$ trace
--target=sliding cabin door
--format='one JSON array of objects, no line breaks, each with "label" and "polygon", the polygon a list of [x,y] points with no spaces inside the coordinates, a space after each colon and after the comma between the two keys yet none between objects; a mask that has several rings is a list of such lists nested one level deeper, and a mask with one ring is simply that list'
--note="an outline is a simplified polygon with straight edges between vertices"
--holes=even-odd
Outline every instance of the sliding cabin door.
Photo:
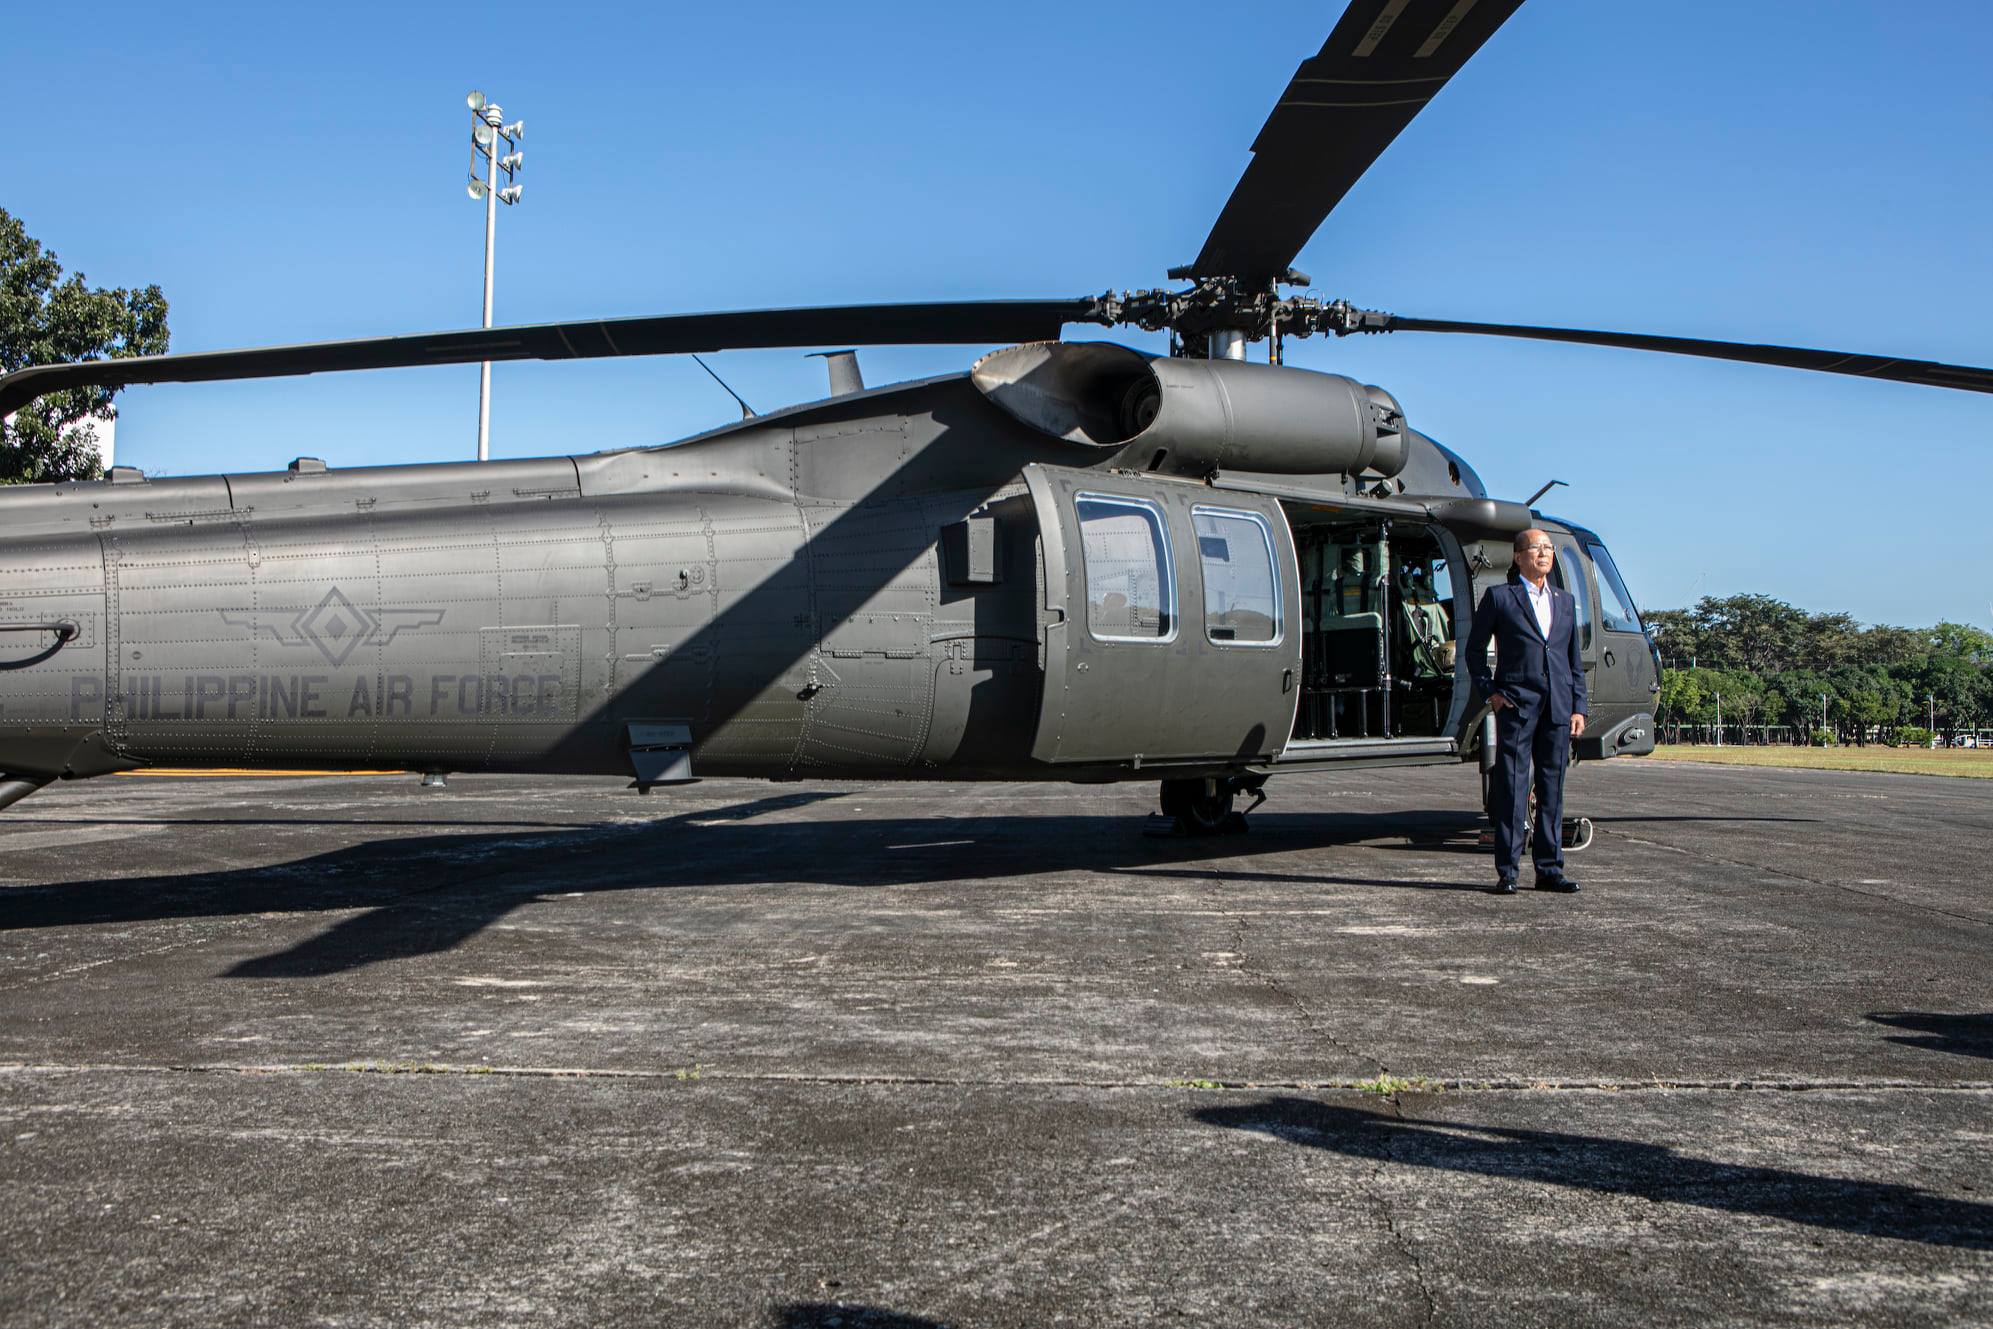
[{"label": "sliding cabin door", "polygon": [[1144,476],[1030,466],[1025,477],[1036,510],[1044,555],[1044,687],[1033,757],[1055,763],[1257,762],[1269,759],[1287,742],[1298,692],[1301,638],[1291,619],[1298,592],[1292,541],[1278,504],[1270,499]]}]

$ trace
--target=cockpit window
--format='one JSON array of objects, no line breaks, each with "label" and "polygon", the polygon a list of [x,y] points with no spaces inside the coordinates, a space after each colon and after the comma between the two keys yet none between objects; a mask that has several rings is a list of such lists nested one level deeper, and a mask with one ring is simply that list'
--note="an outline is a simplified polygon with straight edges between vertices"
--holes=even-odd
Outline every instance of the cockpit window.
[{"label": "cockpit window", "polygon": [[1612,558],[1603,546],[1595,543],[1586,547],[1598,571],[1601,589],[1601,619],[1603,628],[1608,631],[1638,633],[1644,631],[1637,610],[1620,577]]},{"label": "cockpit window", "polygon": [[1556,567],[1557,578],[1564,588],[1572,594],[1577,612],[1580,651],[1588,651],[1591,647],[1594,621],[1589,586],[1577,547],[1565,536],[1552,537],[1556,550]]}]

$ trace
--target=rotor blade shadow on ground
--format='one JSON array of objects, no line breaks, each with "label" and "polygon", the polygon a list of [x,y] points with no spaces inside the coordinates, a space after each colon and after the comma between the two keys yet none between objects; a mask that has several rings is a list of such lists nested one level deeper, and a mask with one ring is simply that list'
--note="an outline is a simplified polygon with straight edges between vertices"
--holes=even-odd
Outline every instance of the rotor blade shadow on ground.
[{"label": "rotor blade shadow on ground", "polygon": [[1889,1036],[1887,1042],[1959,1055],[1993,1058],[1993,1012],[1971,1013],[1901,1012],[1871,1012],[1866,1018],[1877,1023],[1903,1031],[1909,1036]]},{"label": "rotor blade shadow on ground", "polygon": [[1598,824],[1643,823],[1683,823],[1687,822],[1730,823],[1782,823],[1819,824],[1822,819],[1805,817],[1764,816],[1685,815],[1673,816],[1593,816],[1589,819]]},{"label": "rotor blade shadow on ground", "polygon": [[1366,878],[1243,871],[1224,869],[1194,870],[1143,867],[1110,869],[1117,874],[1132,875],[1148,878],[1206,880],[1217,882],[1255,881],[1292,886],[1324,885],[1447,891],[1485,891],[1489,883],[1485,879],[1474,881],[1437,881],[1405,878],[1397,879]]},{"label": "rotor blade shadow on ground", "polygon": [[[803,681],[794,671],[826,640],[933,550],[942,527],[968,516],[1011,481],[1025,462],[1072,463],[1076,446],[1051,436],[1027,436],[963,377],[931,384],[924,395],[907,398],[904,410],[925,413],[936,432],[882,472],[866,492],[835,499],[848,505],[815,530],[787,563],[747,589],[672,648],[674,659],[725,661],[702,695],[674,698],[668,714],[682,714],[692,726],[696,747],[790,678],[799,689]],[[648,679],[638,678],[573,729],[569,747],[580,770],[592,769],[593,729],[608,711],[657,704]],[[888,550],[877,545],[877,521],[895,503],[907,503],[902,513],[933,533]],[[824,569],[810,566],[818,548],[833,549],[855,542],[866,545],[868,557],[838,569],[835,593],[814,586]],[[819,439],[791,444],[796,450],[839,446]],[[848,407],[860,421],[878,408],[859,402]],[[991,447],[992,432],[1002,432],[1008,446]],[[818,426],[838,423],[836,416],[814,417]],[[567,753],[558,749],[550,758],[557,768]]]},{"label": "rotor blade shadow on ground", "polygon": [[883,1309],[875,1306],[831,1302],[793,1303],[782,1308],[778,1319],[773,1322],[777,1329],[906,1329],[948,1329],[945,1322]]},{"label": "rotor blade shadow on ground", "polygon": [[1284,1096],[1257,1104],[1203,1109],[1192,1115],[1210,1125],[1253,1132],[1394,1167],[1420,1167],[1507,1180],[1529,1181],[1783,1220],[1852,1233],[1972,1250],[1993,1250],[1993,1205],[1952,1199],[1910,1186],[1816,1175],[1780,1168],[1727,1164],[1686,1155],[1669,1146],[1572,1133],[1485,1126],[1470,1122],[1400,1118],[1365,1109]]},{"label": "rotor blade shadow on ground", "polygon": [[[136,826],[140,827],[205,825],[216,826],[321,826],[326,824],[323,818],[285,818],[263,817],[224,818],[70,817],[31,817],[9,816],[4,824],[9,828],[31,826],[54,828],[73,826]],[[338,825],[395,828],[440,828],[457,827],[490,829],[495,826],[526,829],[572,829],[575,823],[484,818],[479,819],[395,818],[340,820]],[[6,847],[6,835],[0,832],[0,851]]]}]

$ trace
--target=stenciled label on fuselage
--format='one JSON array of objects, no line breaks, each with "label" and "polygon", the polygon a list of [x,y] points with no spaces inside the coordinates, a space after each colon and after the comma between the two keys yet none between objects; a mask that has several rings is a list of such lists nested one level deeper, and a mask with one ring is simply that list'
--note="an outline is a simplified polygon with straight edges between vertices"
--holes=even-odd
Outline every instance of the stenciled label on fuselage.
[{"label": "stenciled label on fuselage", "polygon": [[[128,673],[121,681],[126,721],[275,720],[346,720],[386,718],[482,719],[497,718],[547,719],[564,717],[569,704],[560,674],[537,673],[344,675],[286,672]],[[101,715],[107,702],[102,678],[79,676],[71,680],[70,719],[81,722]]]}]

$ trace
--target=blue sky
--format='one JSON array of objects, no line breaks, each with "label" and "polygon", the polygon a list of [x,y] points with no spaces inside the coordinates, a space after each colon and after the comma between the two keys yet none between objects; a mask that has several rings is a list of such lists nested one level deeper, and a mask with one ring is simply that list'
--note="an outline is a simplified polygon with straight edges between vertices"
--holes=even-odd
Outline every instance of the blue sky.
[{"label": "blue sky", "polygon": [[[1341,3],[1018,3],[1000,8],[925,4],[156,6],[27,7],[9,14],[0,203],[95,284],[162,284],[178,351],[475,326],[479,316],[483,209],[465,196],[469,90],[480,87],[526,123],[525,201],[498,219],[498,322],[803,304],[1076,294],[1153,284],[1196,253],[1281,85],[1332,26]],[[1993,271],[1985,246],[1993,210],[1993,8],[1975,0],[1682,0],[1669,6],[1530,0],[1360,183],[1297,260],[1324,293],[1412,315],[1644,330],[1993,364]],[[1571,482],[1554,507],[1604,532],[1644,606],[1751,590],[1884,623],[1993,622],[1985,532],[1993,507],[1993,397],[1612,350],[1403,335],[1291,344],[1290,362],[1384,384],[1418,426],[1466,454],[1496,493],[1522,498],[1552,476]],[[165,475],[277,468],[301,453],[342,465],[470,457],[475,447],[475,366],[126,391],[118,459]],[[495,367],[493,455],[531,456],[667,441],[729,420],[735,408],[687,359]],[[821,364],[796,352],[734,352],[715,365],[759,409],[823,395]],[[974,348],[888,348],[862,355],[872,383],[966,368]]]}]

